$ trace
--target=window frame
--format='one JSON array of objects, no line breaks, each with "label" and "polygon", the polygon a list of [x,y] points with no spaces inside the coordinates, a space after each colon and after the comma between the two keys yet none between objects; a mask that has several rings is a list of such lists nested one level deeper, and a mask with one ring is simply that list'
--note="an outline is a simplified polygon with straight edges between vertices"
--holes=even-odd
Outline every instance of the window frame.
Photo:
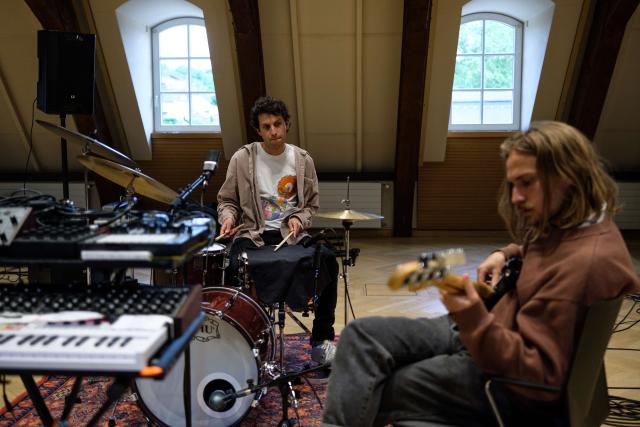
[{"label": "window frame", "polygon": [[[450,107],[448,126],[448,132],[471,131],[479,132],[486,131],[490,132],[501,131],[512,131],[520,129],[521,121],[523,45],[524,31],[524,24],[515,18],[503,14],[487,12],[482,12],[464,15],[461,19],[460,26],[467,23],[481,20],[483,24],[482,35],[482,52],[478,54],[464,54],[464,56],[472,56],[481,57],[481,89],[454,89],[452,81]],[[513,91],[513,122],[506,124],[485,124],[481,123],[471,124],[451,124],[453,91],[480,91],[480,113],[481,121],[483,120],[484,100],[485,92],[500,91],[505,89],[484,89],[484,79],[485,57],[496,55],[494,54],[485,54],[485,23],[487,20],[496,21],[512,26],[515,30],[514,53],[514,76],[513,89],[508,89]],[[455,59],[460,55],[457,52],[459,39],[455,47],[456,51]],[[455,64],[454,66],[454,76],[455,74]]]},{"label": "window frame", "polygon": [[[173,27],[184,25],[199,25],[206,29],[204,18],[194,17],[179,17],[165,21],[151,28],[152,48],[153,112],[154,132],[161,133],[221,133],[221,125],[162,125],[162,115],[160,97],[161,93],[160,86],[160,67],[159,44],[159,34],[163,31]],[[190,59],[209,59],[211,62],[211,54],[207,57],[193,56],[188,52],[187,60],[188,68],[187,78],[188,88],[188,92],[178,92],[188,94],[189,117],[191,118],[191,95],[195,93],[212,93],[206,92],[191,91],[191,80]],[[190,49],[190,31],[187,31],[187,45]],[[217,93],[214,80],[214,93],[217,101]],[[213,63],[211,64],[213,74]],[[209,53],[212,51],[209,46]]]}]

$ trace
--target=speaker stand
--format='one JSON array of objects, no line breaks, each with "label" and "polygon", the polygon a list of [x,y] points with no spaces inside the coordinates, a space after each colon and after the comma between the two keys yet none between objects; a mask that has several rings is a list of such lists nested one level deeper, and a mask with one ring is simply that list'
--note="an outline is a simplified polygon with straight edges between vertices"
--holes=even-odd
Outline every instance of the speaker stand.
[{"label": "speaker stand", "polygon": [[[69,181],[68,170],[67,147],[67,142],[65,138],[61,136],[61,156],[62,172],[63,194],[63,200],[69,200]],[[66,114],[61,112],[60,116],[60,126],[64,128],[66,127]]]}]

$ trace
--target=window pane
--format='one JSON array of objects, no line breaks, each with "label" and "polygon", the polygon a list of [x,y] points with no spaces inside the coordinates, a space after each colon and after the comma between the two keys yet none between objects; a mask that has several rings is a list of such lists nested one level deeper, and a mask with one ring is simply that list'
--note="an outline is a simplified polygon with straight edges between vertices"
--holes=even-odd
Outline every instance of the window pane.
[{"label": "window pane", "polygon": [[190,44],[190,57],[209,57],[210,55],[208,44],[206,29],[204,26],[198,25],[189,25],[190,32],[190,36],[189,40]]},{"label": "window pane", "polygon": [[462,24],[460,28],[457,52],[459,54],[470,54],[475,53],[477,54],[482,53],[482,20],[477,21],[473,21]]},{"label": "window pane", "polygon": [[187,25],[181,25],[169,28],[159,33],[159,55],[161,58],[172,57],[188,57],[187,44]]},{"label": "window pane", "polygon": [[488,89],[512,89],[514,80],[514,57],[511,55],[497,55],[493,56],[485,56],[484,83],[484,87]]},{"label": "window pane", "polygon": [[484,91],[483,110],[483,124],[508,124],[513,123],[513,91]]},{"label": "window pane", "polygon": [[192,110],[192,125],[198,125],[219,126],[219,116],[217,104],[217,100],[215,94],[191,94]]},{"label": "window pane", "polygon": [[160,60],[160,90],[163,92],[170,92],[187,91],[189,90],[188,86],[187,73],[188,73],[187,60]]},{"label": "window pane", "polygon": [[481,58],[479,57],[457,56],[456,60],[453,89],[481,89]]},{"label": "window pane", "polygon": [[187,94],[161,94],[161,120],[163,126],[179,125],[189,125],[189,107]]},{"label": "window pane", "polygon": [[191,60],[191,91],[196,92],[200,91],[205,92],[214,92],[214,86],[210,59],[197,59],[195,60]]},{"label": "window pane", "polygon": [[479,124],[481,120],[480,109],[480,91],[453,91],[452,95],[451,116],[451,124]]},{"label": "window pane", "polygon": [[497,21],[487,20],[485,23],[485,53],[515,53],[515,28],[502,22]]}]

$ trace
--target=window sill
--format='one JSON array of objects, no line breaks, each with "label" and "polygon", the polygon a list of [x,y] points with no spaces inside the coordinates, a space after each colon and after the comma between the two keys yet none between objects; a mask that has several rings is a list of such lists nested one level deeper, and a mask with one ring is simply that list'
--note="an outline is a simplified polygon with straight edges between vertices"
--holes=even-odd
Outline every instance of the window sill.
[{"label": "window sill", "polygon": [[512,135],[515,132],[505,131],[449,131],[447,134],[447,138],[451,138],[466,139],[466,138],[473,139],[484,139],[482,138],[491,139],[502,138],[504,139]]},{"label": "window sill", "polygon": [[193,139],[211,139],[213,138],[218,139],[222,139],[222,134],[215,132],[153,132],[151,135],[151,139],[186,139],[184,138]]}]

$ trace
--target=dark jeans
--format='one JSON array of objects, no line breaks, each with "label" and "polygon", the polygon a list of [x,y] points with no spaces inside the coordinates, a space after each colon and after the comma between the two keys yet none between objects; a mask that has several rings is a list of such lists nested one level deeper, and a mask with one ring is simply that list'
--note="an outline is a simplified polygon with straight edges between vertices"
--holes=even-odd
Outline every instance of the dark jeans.
[{"label": "dark jeans", "polygon": [[495,425],[495,420],[483,390],[485,378],[461,343],[455,326],[446,315],[435,319],[413,319],[398,317],[371,317],[354,320],[342,331],[327,390],[323,426],[347,426],[352,427],[383,426],[389,423],[414,420],[427,421],[437,425],[455,425],[474,426]]},{"label": "dark jeans", "polygon": [[[337,277],[326,285],[318,298],[314,313],[314,318],[311,337],[311,341],[319,342],[325,340],[333,340],[335,337],[335,332],[333,326],[335,322],[335,311],[337,300]],[[238,257],[244,251],[250,248],[255,248],[256,246],[249,238],[240,238],[234,240],[229,251],[229,266],[225,275],[226,284],[232,286],[237,286],[240,280],[237,276],[239,266]],[[282,238],[281,233],[276,230],[268,230],[263,233],[262,237],[266,245],[276,245],[281,242]],[[304,244],[304,239],[298,244]],[[329,251],[325,247],[324,251]]]}]

